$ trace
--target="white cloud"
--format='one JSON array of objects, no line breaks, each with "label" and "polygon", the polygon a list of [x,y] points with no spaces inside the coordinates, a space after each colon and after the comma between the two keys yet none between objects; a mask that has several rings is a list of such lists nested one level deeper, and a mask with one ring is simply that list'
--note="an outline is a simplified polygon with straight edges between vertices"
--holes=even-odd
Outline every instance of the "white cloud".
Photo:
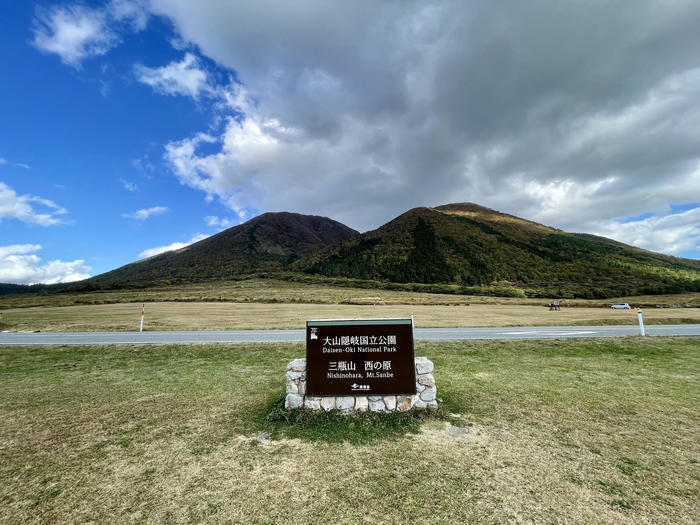
[{"label": "white cloud", "polygon": [[[16,219],[29,224],[36,224],[42,226],[49,226],[61,224],[65,224],[67,222],[58,216],[67,214],[66,210],[50,200],[35,196],[27,195],[19,195],[11,188],[0,181],[0,223],[4,218]],[[43,207],[43,210],[37,211],[35,207]]]},{"label": "white cloud", "polygon": [[613,221],[602,221],[597,225],[592,223],[590,232],[653,251],[676,255],[687,252],[700,250],[700,206],[687,211],[660,216],[653,216],[640,220],[627,222]]},{"label": "white cloud", "polygon": [[134,72],[137,80],[150,86],[158,93],[169,95],[183,95],[198,99],[202,92],[212,92],[213,88],[209,85],[207,74],[200,66],[199,60],[192,53],[186,53],[180,62],[173,61],[166,66],[151,68],[138,63],[134,67]]},{"label": "white cloud", "polygon": [[[22,168],[28,170],[32,169],[30,168],[32,167],[27,164],[19,162],[16,162],[12,164],[16,167]],[[6,158],[0,157],[0,165],[8,164],[8,162]]]},{"label": "white cloud", "polygon": [[148,208],[139,210],[135,212],[131,213],[122,214],[122,218],[128,218],[138,220],[145,220],[153,216],[161,215],[167,212],[169,208],[162,206],[156,206]]},{"label": "white cloud", "polygon": [[50,284],[75,281],[89,278],[90,267],[86,265],[84,260],[80,259],[70,262],[65,262],[58,260],[50,261],[44,264],[40,264],[41,258],[34,253],[42,249],[40,245],[25,244],[21,245],[0,246],[0,282],[18,284],[35,284],[39,283]]},{"label": "white cloud", "polygon": [[47,10],[38,10],[33,30],[34,34],[33,45],[38,49],[44,52],[57,54],[64,64],[79,68],[85,58],[104,54],[118,43],[118,36],[108,27],[106,14],[103,10],[90,8],[78,5],[71,6],[55,6]]},{"label": "white cloud", "polygon": [[204,219],[207,225],[211,227],[216,227],[227,228],[234,225],[239,224],[227,218],[221,218],[214,216],[205,216]]},{"label": "white cloud", "polygon": [[208,216],[204,217],[204,220],[208,226],[215,227],[220,229],[224,229],[239,225],[243,221],[250,215],[246,210],[239,209],[235,211],[237,211],[238,219],[221,218],[216,216]]},{"label": "white cloud", "polygon": [[202,240],[210,236],[201,234],[196,234],[187,242],[175,242],[167,246],[163,246],[147,249],[141,252],[139,256],[143,258],[147,258],[166,252],[180,249]]},{"label": "white cloud", "polygon": [[134,193],[134,192],[138,191],[138,187],[135,183],[128,181],[124,179],[120,179],[120,181],[125,189],[130,192]]},{"label": "white cloud", "polygon": [[126,24],[133,31],[140,31],[146,27],[149,15],[144,2],[136,0],[113,0],[101,8],[91,8],[79,4],[55,6],[47,9],[38,8],[33,26],[34,37],[31,44],[43,52],[57,54],[64,64],[79,69],[83,60],[106,53],[121,42],[117,32]]},{"label": "white cloud", "polygon": [[[251,205],[259,209],[301,211],[309,213],[322,213],[336,217],[350,202],[354,202],[353,213],[357,221],[359,207],[387,207],[387,194],[398,193],[400,200],[405,189],[400,178],[390,173],[391,166],[381,164],[379,159],[364,156],[365,141],[370,140],[361,129],[363,122],[347,119],[343,126],[348,131],[345,140],[338,142],[305,136],[304,130],[284,127],[274,119],[267,120],[250,109],[242,123],[232,118],[228,120],[224,134],[218,139],[206,134],[199,134],[193,138],[171,143],[166,146],[166,158],[182,183],[204,191],[210,199],[218,195],[231,209],[240,210]],[[210,155],[199,155],[197,149],[202,142],[221,142],[221,151]],[[376,129],[376,135],[379,140],[381,132]]]},{"label": "white cloud", "polygon": [[111,0],[107,7],[107,11],[112,18],[119,22],[126,22],[130,24],[132,29],[137,32],[141,31],[146,28],[150,16],[147,9],[147,0]]},{"label": "white cloud", "polygon": [[134,168],[138,170],[141,174],[147,178],[152,178],[152,175],[155,170],[155,167],[149,159],[147,154],[141,159],[137,158],[132,160],[131,163]]},{"label": "white cloud", "polygon": [[25,254],[34,252],[43,248],[39,245],[27,244],[19,245],[0,246],[0,259],[4,259],[10,255]]}]

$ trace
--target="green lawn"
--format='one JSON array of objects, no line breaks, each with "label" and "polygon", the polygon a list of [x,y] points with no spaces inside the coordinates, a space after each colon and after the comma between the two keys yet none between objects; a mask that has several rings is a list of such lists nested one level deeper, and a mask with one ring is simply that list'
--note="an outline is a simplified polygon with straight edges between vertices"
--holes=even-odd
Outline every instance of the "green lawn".
[{"label": "green lawn", "polygon": [[0,348],[0,523],[408,523],[698,523],[700,475],[700,357],[698,339],[667,338],[595,340],[417,343],[416,354],[432,358],[445,418],[429,418],[421,422],[382,420],[380,432],[366,432],[368,421],[334,418],[330,422],[306,421],[293,426],[265,420],[283,389],[286,362],[305,353],[302,345],[173,345],[37,348]]}]

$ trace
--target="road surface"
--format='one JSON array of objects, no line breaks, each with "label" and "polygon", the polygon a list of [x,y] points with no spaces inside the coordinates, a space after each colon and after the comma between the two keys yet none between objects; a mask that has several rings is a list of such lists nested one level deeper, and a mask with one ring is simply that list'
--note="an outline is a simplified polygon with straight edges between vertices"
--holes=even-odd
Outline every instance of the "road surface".
[{"label": "road surface", "polygon": [[[33,333],[7,332],[0,333],[0,346],[15,345],[80,345],[164,343],[245,343],[276,342],[305,342],[305,330],[232,330],[230,331],[158,331],[132,332],[40,332]],[[414,328],[414,336],[416,340],[460,340],[493,339],[498,340],[618,337],[639,335],[639,327],[634,325],[622,326],[566,326],[532,327],[452,328]],[[681,325],[653,325],[645,327],[647,336],[700,336],[700,324],[685,324]]]}]

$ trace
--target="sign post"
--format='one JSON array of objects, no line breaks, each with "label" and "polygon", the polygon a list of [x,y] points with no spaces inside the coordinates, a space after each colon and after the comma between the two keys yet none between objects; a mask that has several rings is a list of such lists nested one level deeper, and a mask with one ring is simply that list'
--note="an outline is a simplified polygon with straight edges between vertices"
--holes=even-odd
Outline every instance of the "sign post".
[{"label": "sign post", "polygon": [[145,313],[145,304],[146,303],[142,304],[141,318],[140,323],[140,330],[138,331],[142,332],[143,328],[144,317]]},{"label": "sign post", "polygon": [[365,320],[316,320],[307,322],[306,353],[306,396],[339,396],[412,395],[416,393],[416,383],[413,341],[413,319],[369,319]]},{"label": "sign post", "polygon": [[642,316],[642,311],[639,307],[638,309],[637,307],[636,312],[638,316],[638,320],[640,329],[640,332],[641,336],[645,336],[645,331]]}]

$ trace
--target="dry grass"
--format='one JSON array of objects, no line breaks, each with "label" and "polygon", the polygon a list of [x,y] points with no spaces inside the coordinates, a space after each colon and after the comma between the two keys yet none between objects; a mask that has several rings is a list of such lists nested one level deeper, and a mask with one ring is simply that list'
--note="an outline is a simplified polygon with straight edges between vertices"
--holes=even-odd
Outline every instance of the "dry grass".
[{"label": "dry grass", "polygon": [[[240,281],[223,281],[163,286],[137,290],[113,290],[96,292],[0,296],[0,310],[37,306],[59,306],[111,304],[115,303],[194,302],[278,303],[377,305],[459,305],[470,304],[542,305],[547,303],[549,299],[537,299],[457,295],[341,287],[324,284],[299,283],[269,279],[251,279]],[[700,293],[686,293],[684,294],[613,298],[605,300],[566,300],[562,303],[568,306],[601,307],[617,302],[622,302],[649,307],[659,304],[668,307],[673,304],[700,307]]]},{"label": "dry grass", "polygon": [[[250,329],[263,328],[302,328],[306,320],[313,318],[407,317],[414,311],[418,327],[434,327],[615,324],[633,324],[637,321],[630,311],[612,311],[607,305],[624,300],[634,305],[700,305],[700,294],[689,294],[612,299],[607,301],[564,301],[562,311],[550,312],[546,307],[547,299],[524,299],[468,296],[336,287],[322,284],[307,284],[265,279],[252,279],[243,281],[192,284],[136,290],[94,292],[78,294],[21,295],[0,297],[0,309],[5,314],[0,322],[0,330],[82,331],[97,330],[138,330],[141,303],[147,302],[146,330]],[[646,323],[673,323],[700,322],[700,308],[645,308]]]},{"label": "dry grass", "polygon": [[282,389],[285,362],[303,353],[302,345],[132,346],[88,348],[0,348],[0,520],[4,523],[554,523],[697,524],[700,447],[699,388],[700,361],[696,339],[653,339],[418,344],[417,351],[435,361],[439,398],[466,423],[461,428],[439,421],[427,422],[419,434],[355,445],[302,439],[269,439],[261,432],[274,432],[264,420],[264,413]]},{"label": "dry grass", "polygon": [[[308,319],[337,318],[409,317],[413,311],[417,327],[470,327],[627,324],[634,324],[638,321],[634,311],[603,308],[567,307],[557,311],[549,311],[548,307],[511,304],[481,304],[444,306],[440,305],[368,305],[294,304],[160,302],[146,304],[145,330],[264,329],[303,328]],[[106,305],[22,308],[5,310],[0,329],[11,330],[73,331],[122,331],[139,330],[141,303],[121,303]],[[700,322],[700,308],[668,309],[644,309],[645,324]]]}]

